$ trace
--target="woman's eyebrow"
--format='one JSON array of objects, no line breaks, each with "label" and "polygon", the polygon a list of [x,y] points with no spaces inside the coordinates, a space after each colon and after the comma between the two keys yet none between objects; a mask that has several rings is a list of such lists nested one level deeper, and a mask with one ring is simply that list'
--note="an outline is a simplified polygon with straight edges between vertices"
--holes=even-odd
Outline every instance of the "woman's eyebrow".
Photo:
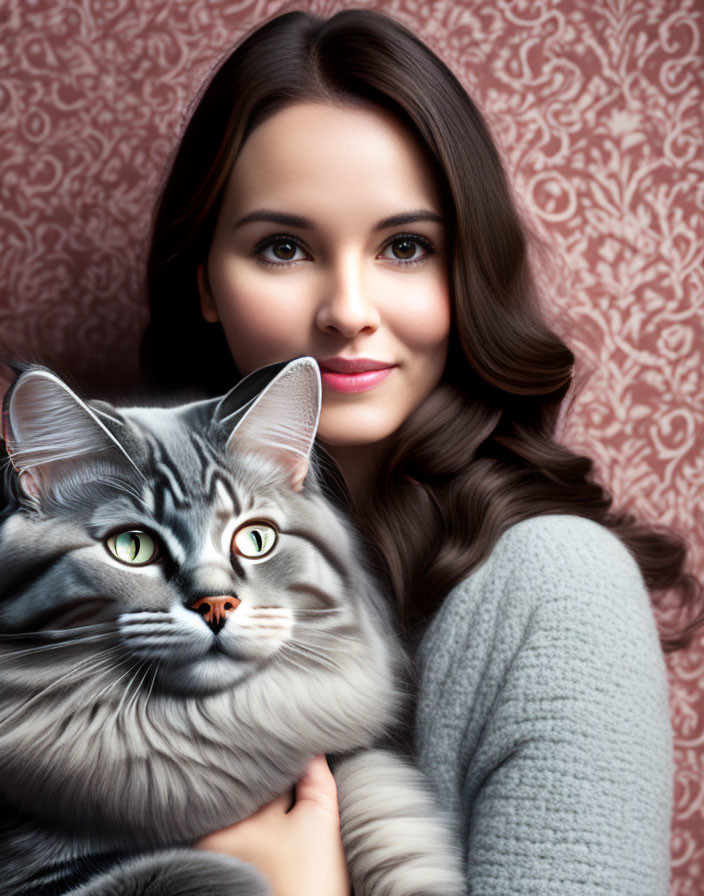
[{"label": "woman's eyebrow", "polygon": [[[264,222],[302,229],[313,230],[315,226],[310,220],[301,216],[285,213],[269,209],[261,209],[249,213],[241,218],[234,224],[233,229],[255,222]],[[378,231],[393,227],[425,221],[443,224],[443,218],[436,213],[426,209],[419,209],[396,215],[381,220],[374,226],[373,230]]]},{"label": "woman's eyebrow", "polygon": [[375,231],[386,229],[392,227],[400,226],[424,221],[428,221],[440,224],[444,223],[443,218],[436,213],[426,209],[420,209],[397,215],[386,218],[376,224],[374,228]]},{"label": "woman's eyebrow", "polygon": [[271,210],[264,209],[251,212],[238,220],[233,226],[233,230],[250,223],[265,221],[266,222],[304,229],[314,229],[313,223],[307,219],[303,217]]}]

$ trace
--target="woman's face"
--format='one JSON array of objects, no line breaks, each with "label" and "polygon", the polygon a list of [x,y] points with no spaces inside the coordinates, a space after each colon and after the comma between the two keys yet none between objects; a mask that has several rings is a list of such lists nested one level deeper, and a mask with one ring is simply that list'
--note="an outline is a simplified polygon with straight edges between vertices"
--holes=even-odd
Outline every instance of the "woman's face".
[{"label": "woman's face", "polygon": [[[280,111],[254,129],[244,145],[229,179],[207,262],[199,271],[202,311],[208,321],[221,321],[237,368],[244,375],[261,366],[305,354],[314,357],[322,367],[323,399],[318,436],[325,444],[340,446],[371,445],[389,437],[438,384],[446,361],[451,320],[445,232],[439,190],[421,150],[406,128],[385,111],[302,101]],[[328,367],[343,367],[339,360],[368,359],[385,372],[350,375],[327,373]]]}]

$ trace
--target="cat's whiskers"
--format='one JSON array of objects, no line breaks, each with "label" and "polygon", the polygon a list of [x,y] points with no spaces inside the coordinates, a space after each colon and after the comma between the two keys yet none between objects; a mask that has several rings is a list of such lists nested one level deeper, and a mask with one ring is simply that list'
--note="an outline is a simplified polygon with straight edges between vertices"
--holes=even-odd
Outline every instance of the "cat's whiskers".
[{"label": "cat's whiskers", "polygon": [[[123,694],[118,705],[113,714],[113,718],[116,723],[119,720],[122,714],[122,708],[127,700],[132,686],[136,680],[145,663],[148,667],[150,660],[140,660],[137,664],[137,670],[126,686]],[[139,685],[134,693],[139,694]],[[131,669],[135,667],[132,665]]]},{"label": "cat's whiskers", "polygon": [[291,640],[286,642],[283,648],[288,654],[294,653],[304,660],[312,660],[320,667],[332,672],[338,672],[338,666],[327,656],[320,654],[306,645],[296,640]]},{"label": "cat's whiskers", "polygon": [[264,606],[254,606],[249,608],[249,612],[252,616],[257,615],[266,615],[274,618],[278,617],[283,618],[290,618],[291,614],[291,610],[286,607]]},{"label": "cat's whiskers", "polygon": [[345,608],[341,606],[330,606],[332,607],[312,608],[301,608],[297,607],[294,612],[296,617],[310,615],[315,616],[324,615],[341,614]]},{"label": "cat's whiskers", "polygon": [[[91,707],[97,707],[106,694],[117,684],[126,673],[125,673],[114,681],[110,683],[107,687],[103,689],[95,696],[91,695],[90,702]],[[107,665],[101,670],[101,674],[107,676],[116,672],[122,667],[123,663],[120,657],[117,661]]]},{"label": "cat's whiskers", "polygon": [[[116,686],[137,666],[146,661],[144,660],[137,660],[117,678],[113,681],[97,695],[94,701],[96,703],[109,693]],[[119,668],[120,663],[117,663],[114,668]]]},{"label": "cat's whiskers", "polygon": [[294,653],[287,651],[285,657],[286,662],[293,666],[297,670],[305,675],[308,670],[304,663],[300,662]]},{"label": "cat's whiskers", "polygon": [[258,631],[268,629],[274,631],[285,632],[291,629],[291,624],[290,619],[274,620],[249,619],[236,622],[237,629],[242,630]]},{"label": "cat's whiskers", "polygon": [[43,637],[50,638],[68,633],[71,634],[88,630],[115,628],[116,622],[103,622],[101,623],[94,623],[86,625],[72,626],[68,628],[60,629],[50,629],[25,632],[0,633],[0,641]]},{"label": "cat's whiskers", "polygon": [[103,640],[107,639],[112,634],[116,634],[118,630],[114,630],[89,636],[82,636],[72,639],[67,639],[58,643],[44,644],[29,648],[19,649],[0,650],[0,655],[6,656],[10,656],[14,659],[22,656],[45,652],[52,650],[64,649],[91,642]]},{"label": "cat's whiskers", "polygon": [[19,706],[0,720],[0,729],[12,720],[19,714],[25,714],[33,705],[44,698],[53,691],[62,689],[68,683],[72,683],[72,679],[79,678],[87,672],[91,673],[105,664],[104,662],[105,656],[115,652],[116,648],[112,647],[91,656],[78,663],[65,673],[54,680],[29,699],[21,701]]},{"label": "cat's whiskers", "polygon": [[145,680],[151,669],[151,662],[147,661],[144,673],[141,679],[135,689],[133,695],[125,708],[124,715],[132,712],[135,708],[136,703],[141,693],[143,693],[142,689]]},{"label": "cat's whiskers", "polygon": [[152,693],[162,662],[158,661],[155,666],[152,666],[152,681],[150,685],[149,690],[144,700],[145,709],[148,703]]}]

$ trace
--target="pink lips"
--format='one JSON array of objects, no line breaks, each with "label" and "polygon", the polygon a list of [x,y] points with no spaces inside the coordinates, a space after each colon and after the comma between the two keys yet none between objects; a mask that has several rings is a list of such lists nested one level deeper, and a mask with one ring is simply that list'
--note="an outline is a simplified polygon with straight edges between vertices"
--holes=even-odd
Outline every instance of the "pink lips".
[{"label": "pink lips", "polygon": [[375,386],[389,375],[396,365],[391,365],[386,362],[364,358],[347,359],[340,357],[322,359],[318,362],[320,367],[322,383],[338,392],[352,393],[365,391]]}]

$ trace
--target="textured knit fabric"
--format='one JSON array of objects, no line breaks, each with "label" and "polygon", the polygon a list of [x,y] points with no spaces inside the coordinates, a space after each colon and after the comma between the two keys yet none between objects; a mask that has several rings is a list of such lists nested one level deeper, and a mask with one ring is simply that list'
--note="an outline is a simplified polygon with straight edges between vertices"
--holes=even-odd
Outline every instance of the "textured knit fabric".
[{"label": "textured knit fabric", "polygon": [[468,892],[475,896],[663,896],[668,891],[672,761],[665,668],[647,595],[638,567],[620,539],[598,524],[568,514],[527,519],[504,532],[486,561],[450,592],[428,627],[417,653],[420,692],[415,733],[419,760],[436,785],[444,805],[457,814],[466,851]]}]

